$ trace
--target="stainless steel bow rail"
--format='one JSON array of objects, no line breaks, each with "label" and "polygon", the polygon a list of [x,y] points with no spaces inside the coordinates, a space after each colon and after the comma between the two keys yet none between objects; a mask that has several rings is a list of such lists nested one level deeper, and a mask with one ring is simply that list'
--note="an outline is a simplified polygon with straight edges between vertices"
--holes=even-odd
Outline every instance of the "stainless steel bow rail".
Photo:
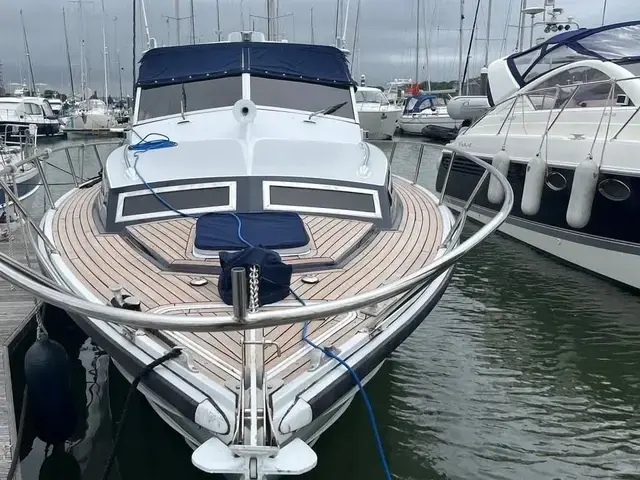
[{"label": "stainless steel bow rail", "polygon": [[[234,315],[193,317],[133,311],[90,302],[55,284],[35,271],[24,266],[0,253],[0,276],[46,302],[74,313],[139,329],[156,329],[176,331],[238,331],[319,320],[371,306],[402,294],[410,295],[417,289],[421,288],[454,265],[458,260],[478,245],[499,227],[507,218],[513,204],[513,193],[507,180],[494,167],[453,145],[446,148],[454,153],[447,172],[439,203],[443,203],[452,165],[457,155],[482,167],[485,171],[443,244],[446,248],[445,253],[427,266],[394,282],[352,297],[310,305],[290,308],[249,312],[238,304],[234,306]],[[21,164],[30,162],[36,165],[42,175],[46,196],[52,208],[56,208],[43,167],[53,153],[64,151],[75,184],[79,186],[81,180],[75,173],[69,151],[75,148],[86,149],[94,148],[99,164],[103,166],[97,147],[101,145],[114,145],[114,142],[101,142],[48,150],[23,159],[11,166],[0,169],[0,186],[15,204],[21,215],[43,243],[49,258],[60,256],[52,242],[25,209],[4,180]],[[494,218],[463,242],[458,244],[469,208],[489,174],[495,176],[504,190],[504,199],[501,207]],[[421,169],[425,147],[430,144],[415,142],[392,142],[390,160],[394,158],[397,144],[412,144],[419,149],[419,153],[413,181],[417,182]],[[241,295],[233,295],[238,300]]]}]

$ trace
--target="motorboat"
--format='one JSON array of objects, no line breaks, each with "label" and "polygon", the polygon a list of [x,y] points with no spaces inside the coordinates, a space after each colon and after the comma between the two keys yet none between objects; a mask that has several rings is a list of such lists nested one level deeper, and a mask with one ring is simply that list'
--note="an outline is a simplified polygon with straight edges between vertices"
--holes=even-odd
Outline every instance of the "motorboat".
[{"label": "motorboat", "polygon": [[390,102],[396,105],[404,105],[407,98],[407,92],[414,86],[414,82],[410,79],[395,79],[385,85],[385,94]]},{"label": "motorboat", "polygon": [[406,134],[419,135],[430,137],[445,135],[451,133],[455,133],[462,122],[451,118],[447,111],[447,100],[441,96],[428,93],[421,93],[408,98],[405,104],[403,113],[398,120],[398,126],[402,132]]},{"label": "motorboat", "polygon": [[63,103],[60,99],[56,98],[49,98],[47,100],[53,112],[53,113],[56,117],[60,117],[60,116],[62,112]]},{"label": "motorboat", "polygon": [[108,108],[104,101],[97,99],[90,99],[79,102],[74,111],[69,114],[64,126],[64,131],[91,131],[116,127],[118,123],[114,115]]},{"label": "motorboat", "polygon": [[355,93],[356,108],[361,127],[367,134],[371,138],[392,138],[397,126],[397,121],[402,111],[401,107],[391,104],[385,95],[380,89],[372,87],[360,86]]},{"label": "motorboat", "polygon": [[29,129],[29,125],[36,125],[38,134],[50,136],[59,132],[60,124],[50,105],[48,100],[40,97],[0,97],[0,134],[6,132],[5,126],[17,126],[21,132]]},{"label": "motorboat", "polygon": [[[41,176],[39,170],[33,162],[24,162],[27,158],[37,153],[37,127],[32,124],[29,128],[25,129],[22,124],[5,124],[0,127],[0,168],[11,170],[0,179],[5,185],[0,184],[0,241],[6,239],[9,231],[14,226],[13,222],[21,216],[11,198],[11,194],[16,195],[21,206],[30,212],[41,182]],[[5,188],[10,191],[10,195],[5,193]]]},{"label": "motorboat", "polygon": [[[637,115],[640,104],[640,22],[632,21],[588,29],[565,31],[530,49],[493,62],[489,67],[489,83],[493,108],[457,138],[453,145],[488,161],[506,174],[515,193],[515,205],[509,220],[500,228],[504,233],[574,266],[635,289],[640,288],[640,231],[632,220],[640,208],[636,193],[640,188],[640,168],[633,153],[640,147],[640,119]],[[463,159],[456,158],[451,164],[452,153],[444,149],[438,176],[438,188],[449,175],[448,191],[453,202],[462,205],[482,173]],[[485,184],[471,215],[482,222],[490,218],[501,196]]]},{"label": "motorboat", "polygon": [[[0,275],[68,313],[93,340],[107,352],[124,377],[145,395],[153,409],[193,447],[192,464],[204,472],[248,480],[305,474],[317,464],[314,442],[342,415],[359,391],[368,403],[364,386],[375,375],[387,357],[422,323],[447,288],[455,262],[495,230],[509,213],[512,195],[506,180],[496,169],[470,156],[471,160],[497,177],[505,189],[504,204],[492,222],[461,242],[464,217],[455,218],[440,198],[417,183],[422,157],[418,157],[415,177],[409,180],[391,174],[391,158],[363,137],[354,100],[355,88],[345,53],[335,47],[268,41],[260,32],[235,32],[224,42],[152,48],[141,58],[128,143],[118,147],[104,160],[99,177],[79,182],[46,212],[32,237],[45,278],[12,263],[0,254]],[[384,457],[382,443],[372,418],[373,433]],[[59,152],[86,146],[66,145]],[[387,462],[382,462],[387,478],[391,478]]]}]

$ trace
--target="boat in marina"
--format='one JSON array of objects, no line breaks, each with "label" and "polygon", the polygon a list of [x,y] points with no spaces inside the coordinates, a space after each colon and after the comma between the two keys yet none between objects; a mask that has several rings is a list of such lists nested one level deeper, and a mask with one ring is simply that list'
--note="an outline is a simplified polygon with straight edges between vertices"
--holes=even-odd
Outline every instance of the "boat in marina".
[{"label": "boat in marina", "polygon": [[11,189],[11,192],[19,198],[20,204],[30,211],[41,181],[41,174],[34,162],[25,162],[25,159],[37,154],[37,127],[33,125],[25,129],[22,124],[5,124],[0,127],[0,168],[5,168],[11,165],[19,165],[16,169],[4,177],[4,185],[0,185],[0,240],[5,239],[11,223],[19,216],[14,207],[14,203],[5,193],[5,189]]},{"label": "boat in marina", "polygon": [[421,93],[408,98],[405,104],[404,110],[398,121],[398,126],[402,133],[416,135],[420,135],[432,137],[440,137],[449,133],[456,132],[462,122],[451,118],[447,111],[447,101],[441,96],[428,93]]},{"label": "boat in marina", "polygon": [[392,138],[397,126],[397,121],[402,111],[401,107],[391,104],[382,91],[373,87],[359,86],[355,94],[356,108],[361,128],[366,132],[369,138],[380,138],[387,139]]},{"label": "boat in marina", "polygon": [[[100,176],[79,184],[52,205],[32,236],[44,277],[11,263],[0,253],[0,275],[51,303],[65,309],[94,342],[107,351],[120,372],[144,394],[155,411],[193,447],[192,463],[200,470],[250,480],[303,474],[316,466],[315,441],[343,414],[359,390],[368,404],[364,387],[394,350],[424,321],[447,287],[456,261],[486,238],[504,221],[511,207],[512,193],[505,178],[494,168],[469,155],[470,160],[498,178],[505,190],[503,207],[488,224],[461,242],[465,212],[456,219],[438,196],[417,184],[425,145],[408,144],[418,155],[415,177],[409,180],[391,174],[390,165],[398,144],[392,143],[390,158],[363,138],[354,101],[355,87],[344,52],[334,47],[269,41],[259,32],[236,32],[226,42],[152,48],[141,59],[128,143],[116,148],[103,163]],[[382,445],[369,404],[374,436],[382,450]],[[385,478],[392,477],[382,451]],[[26,160],[39,163],[44,154]]]},{"label": "boat in marina", "polygon": [[[50,136],[59,132],[60,124],[47,99],[39,97],[0,97],[0,134],[10,134],[16,127],[20,132],[28,130],[29,125],[36,125],[38,134]],[[6,126],[12,126],[8,130]]]},{"label": "boat in marina", "polygon": [[[640,170],[633,153],[638,147],[640,120],[637,115],[640,104],[640,22],[632,21],[588,29],[584,28],[563,32],[530,49],[493,62],[489,68],[489,84],[494,107],[451,144],[488,161],[507,175],[515,194],[515,205],[509,220],[500,228],[504,233],[571,264],[632,288],[640,288],[640,232],[631,220],[637,215],[640,204],[635,193],[640,187]],[[448,177],[448,192],[453,202],[461,206],[482,172],[463,160],[444,149],[438,176],[438,189]],[[501,196],[489,186],[479,193],[478,202],[469,214],[483,222],[492,217]]]},{"label": "boat in marina", "polygon": [[69,114],[65,121],[63,131],[67,132],[72,131],[90,131],[102,129],[109,129],[118,125],[116,118],[108,108],[105,102],[99,99],[89,99],[79,103],[73,112]]}]

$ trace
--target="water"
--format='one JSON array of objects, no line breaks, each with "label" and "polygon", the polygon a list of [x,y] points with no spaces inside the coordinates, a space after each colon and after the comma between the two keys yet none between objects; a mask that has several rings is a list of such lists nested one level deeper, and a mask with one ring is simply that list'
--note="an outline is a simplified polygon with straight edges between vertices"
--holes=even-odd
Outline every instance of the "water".
[{"label": "water", "polygon": [[[603,281],[561,265],[523,245],[502,236],[495,235],[459,263],[445,295],[429,317],[395,353],[368,387],[392,470],[396,479],[565,479],[640,478],[640,417],[636,411],[640,401],[640,298]],[[57,337],[68,343],[75,359],[73,380],[84,419],[70,446],[77,463],[61,456],[59,463],[39,477],[46,448],[37,439],[23,463],[24,478],[97,479],[112,448],[115,423],[120,416],[129,385],[108,362],[108,358],[63,319],[61,312],[49,311],[48,322],[58,326]],[[159,419],[140,395],[134,395],[111,480],[140,480],[211,479],[190,465],[190,450],[181,438]],[[350,409],[317,443],[318,465],[304,480],[383,478],[364,405],[358,397]],[[400,152],[394,168],[411,177],[414,170],[406,153]],[[432,185],[434,168],[427,166],[423,184]],[[426,157],[433,160],[436,151],[428,148]],[[468,226],[465,233],[470,234],[478,227]],[[18,378],[15,391],[22,391]]]}]

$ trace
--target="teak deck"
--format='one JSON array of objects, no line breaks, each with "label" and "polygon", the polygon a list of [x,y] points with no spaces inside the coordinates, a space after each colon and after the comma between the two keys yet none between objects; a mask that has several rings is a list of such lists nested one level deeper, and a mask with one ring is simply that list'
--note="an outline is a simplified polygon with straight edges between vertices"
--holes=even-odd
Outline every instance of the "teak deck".
[{"label": "teak deck", "polygon": [[[140,299],[143,309],[168,314],[207,315],[229,313],[231,308],[222,303],[217,293],[217,273],[219,266],[217,258],[198,258],[193,255],[194,220],[181,218],[151,222],[128,227],[121,235],[100,233],[93,212],[93,203],[99,192],[99,185],[74,193],[56,212],[53,222],[54,242],[74,275],[100,299],[106,302],[112,297],[111,287],[117,284]],[[423,190],[400,179],[394,179],[395,200],[402,203],[396,230],[378,230],[369,222],[308,215],[302,217],[311,239],[311,249],[303,254],[282,256],[284,261],[293,265],[294,271],[291,288],[306,302],[319,302],[341,298],[376,288],[425,266],[436,255],[443,238],[443,220],[436,204]],[[202,333],[162,332],[161,336],[188,348],[199,369],[207,372],[215,379],[223,382],[239,377],[243,333]],[[340,345],[362,328],[367,316],[360,313],[326,319],[309,325],[309,337],[325,345]],[[276,341],[282,350],[282,356],[277,358],[271,349],[266,353],[267,368],[271,369],[300,352],[302,326],[298,324],[263,330],[265,338]],[[277,377],[284,380],[297,373],[309,360],[300,355],[299,359],[278,372]],[[300,305],[290,297],[276,306],[281,308]],[[194,278],[207,278],[206,286],[196,287],[189,283]],[[318,280],[317,284],[302,283],[304,275],[314,275]]]}]

